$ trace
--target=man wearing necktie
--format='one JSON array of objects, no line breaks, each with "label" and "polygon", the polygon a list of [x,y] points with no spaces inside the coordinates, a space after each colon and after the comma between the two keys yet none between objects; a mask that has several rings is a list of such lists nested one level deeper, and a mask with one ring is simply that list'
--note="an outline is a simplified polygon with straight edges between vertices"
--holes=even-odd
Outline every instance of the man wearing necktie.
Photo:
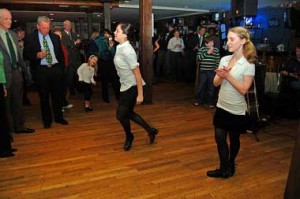
[{"label": "man wearing necktie", "polygon": [[[52,115],[53,111],[54,121],[63,125],[67,125],[68,121],[64,119],[62,110],[64,71],[64,56],[62,51],[60,38],[56,35],[50,32],[50,25],[51,21],[48,17],[44,16],[39,16],[37,22],[37,31],[30,34],[25,38],[24,47],[24,55],[26,59],[30,60],[32,66],[34,71],[33,76],[37,83],[39,94],[41,106],[42,120],[43,120],[44,128],[50,128],[53,120]],[[49,102],[51,97],[51,103]],[[51,110],[52,105],[52,111]]]},{"label": "man wearing necktie", "polygon": [[27,128],[24,124],[25,123],[22,104],[23,100],[23,81],[22,72],[20,72],[26,68],[26,66],[22,56],[21,50],[18,45],[18,41],[16,33],[10,30],[12,22],[12,16],[9,10],[5,9],[0,9],[0,51],[2,52],[4,59],[4,65],[6,81],[5,85],[4,85],[7,91],[6,102],[6,109],[8,117],[8,121],[9,129],[11,133],[33,133],[34,129]]}]

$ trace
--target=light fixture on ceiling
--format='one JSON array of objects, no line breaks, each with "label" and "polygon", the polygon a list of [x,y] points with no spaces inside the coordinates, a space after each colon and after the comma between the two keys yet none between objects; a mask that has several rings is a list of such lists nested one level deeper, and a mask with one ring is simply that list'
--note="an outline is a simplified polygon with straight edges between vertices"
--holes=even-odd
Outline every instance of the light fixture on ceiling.
[{"label": "light fixture on ceiling", "polygon": [[130,0],[125,0],[122,2],[126,3],[130,3],[132,1]]}]

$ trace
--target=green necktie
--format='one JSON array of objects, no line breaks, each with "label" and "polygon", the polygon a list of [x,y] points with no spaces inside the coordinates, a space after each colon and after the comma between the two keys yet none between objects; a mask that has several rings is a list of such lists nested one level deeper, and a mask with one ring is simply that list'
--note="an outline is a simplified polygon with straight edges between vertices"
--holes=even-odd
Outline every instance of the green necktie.
[{"label": "green necktie", "polygon": [[46,59],[48,63],[48,64],[52,64],[52,58],[48,44],[46,39],[44,35],[43,38],[43,44],[46,54]]},{"label": "green necktie", "polygon": [[7,32],[5,33],[6,37],[8,46],[11,58],[11,63],[13,67],[16,67],[17,60],[16,57],[15,49],[14,48],[11,40],[9,36],[9,33]]}]

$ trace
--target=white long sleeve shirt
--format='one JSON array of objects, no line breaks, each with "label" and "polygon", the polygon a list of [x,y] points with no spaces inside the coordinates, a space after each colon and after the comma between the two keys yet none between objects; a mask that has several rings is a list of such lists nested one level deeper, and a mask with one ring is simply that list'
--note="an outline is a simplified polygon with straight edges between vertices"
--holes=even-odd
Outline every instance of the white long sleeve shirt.
[{"label": "white long sleeve shirt", "polygon": [[77,73],[79,77],[79,81],[84,81],[86,83],[90,83],[95,84],[94,76],[95,74],[95,69],[92,67],[87,65],[89,64],[86,63],[84,63],[78,68]]}]

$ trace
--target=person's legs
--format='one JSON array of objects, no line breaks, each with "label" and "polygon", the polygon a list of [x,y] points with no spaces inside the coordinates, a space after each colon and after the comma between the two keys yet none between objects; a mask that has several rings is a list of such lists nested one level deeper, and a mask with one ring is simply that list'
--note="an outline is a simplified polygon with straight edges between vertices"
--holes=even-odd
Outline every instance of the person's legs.
[{"label": "person's legs", "polygon": [[230,175],[234,175],[235,171],[235,160],[239,152],[240,146],[240,133],[236,132],[229,132],[230,143],[230,147],[229,162],[228,160],[229,165],[229,169]]},{"label": "person's legs", "polygon": [[215,127],[215,140],[217,144],[218,153],[220,162],[220,165],[219,169],[213,170],[207,172],[207,176],[212,177],[223,178],[227,178],[230,176],[228,172],[228,168],[229,150],[228,145],[226,140],[227,136],[227,131],[224,130],[219,128]]},{"label": "person's legs", "polygon": [[132,110],[130,110],[130,104],[134,103],[133,100],[135,100],[134,95],[133,97],[130,91],[133,88],[130,88],[130,89],[126,91],[121,93],[118,106],[116,112],[116,117],[119,121],[121,124],[125,132],[126,137],[123,149],[126,151],[130,150],[134,137],[131,131],[131,126],[129,116],[130,112],[132,112]]},{"label": "person's legs", "polygon": [[203,104],[204,102],[205,87],[207,79],[205,71],[201,71],[201,70],[200,68],[199,80],[199,84],[198,91],[196,95],[196,101],[195,105],[199,104]]},{"label": "person's legs", "polygon": [[210,106],[214,106],[215,104],[214,100],[214,96],[215,88],[213,84],[213,80],[215,75],[215,72],[213,71],[207,71],[207,87],[206,87],[208,91],[208,96],[207,101]]}]

